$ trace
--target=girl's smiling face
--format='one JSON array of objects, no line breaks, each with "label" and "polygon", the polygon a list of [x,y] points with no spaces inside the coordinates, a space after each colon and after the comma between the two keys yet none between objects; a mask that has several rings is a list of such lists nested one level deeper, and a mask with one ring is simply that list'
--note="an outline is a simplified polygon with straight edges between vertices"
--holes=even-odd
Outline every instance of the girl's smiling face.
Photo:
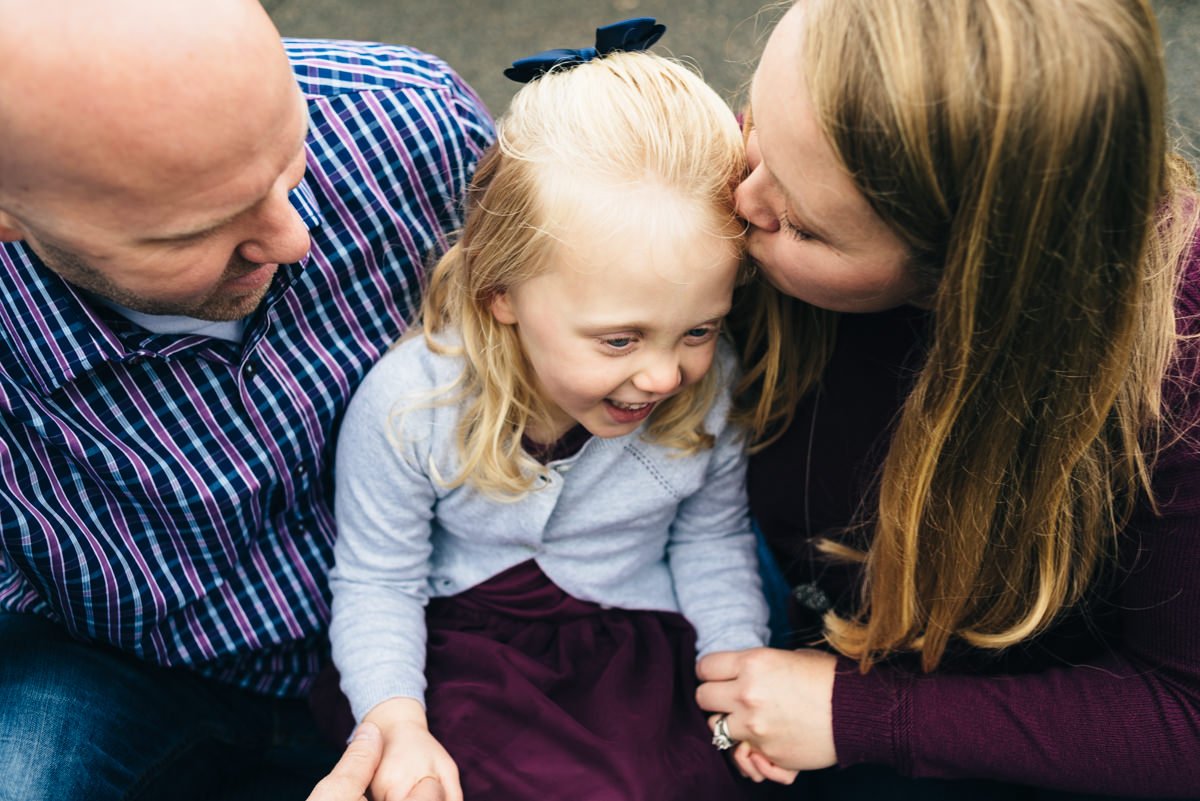
[{"label": "girl's smiling face", "polygon": [[[706,232],[701,225],[673,225],[674,233],[648,235],[645,226],[636,221],[613,230],[577,222],[564,231],[547,270],[493,297],[492,313],[500,323],[517,326],[522,347],[536,376],[543,402],[552,410],[553,424],[549,431],[534,426],[526,433],[538,442],[551,443],[579,422],[596,437],[614,437],[633,432],[650,414],[657,404],[698,382],[710,368],[723,317],[728,313],[739,264],[739,242]],[[680,208],[677,215],[696,214]]]},{"label": "girl's smiling face", "polygon": [[799,44],[804,22],[802,6],[796,5],[784,16],[769,40],[754,79],[751,95],[754,129],[747,140],[750,174],[736,191],[738,212],[751,224],[747,248],[769,281],[780,291],[822,308],[845,312],[876,312],[915,301],[921,294],[909,263],[908,248],[874,211],[834,153],[816,119],[806,86]]}]

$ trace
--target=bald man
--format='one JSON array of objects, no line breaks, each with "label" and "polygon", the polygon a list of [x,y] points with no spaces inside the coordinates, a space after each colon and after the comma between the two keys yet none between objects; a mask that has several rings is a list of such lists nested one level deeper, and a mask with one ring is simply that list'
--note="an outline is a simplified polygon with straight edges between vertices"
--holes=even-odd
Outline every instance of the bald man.
[{"label": "bald man", "polygon": [[43,0],[0,2],[0,799],[303,798],[338,756],[318,738],[305,698],[327,655],[333,444],[345,404],[367,369],[401,331],[417,300],[422,265],[459,223],[459,201],[477,159],[492,137],[491,121],[478,99],[444,63],[408,48],[339,42],[283,42],[255,0]]}]

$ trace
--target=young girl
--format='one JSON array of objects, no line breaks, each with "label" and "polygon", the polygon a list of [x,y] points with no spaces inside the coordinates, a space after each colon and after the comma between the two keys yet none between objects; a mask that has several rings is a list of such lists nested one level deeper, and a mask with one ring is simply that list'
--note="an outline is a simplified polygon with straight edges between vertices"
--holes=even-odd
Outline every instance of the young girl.
[{"label": "young girl", "polygon": [[375,798],[400,797],[425,776],[436,777],[452,799],[731,799],[740,794],[694,700],[694,662],[698,654],[762,646],[768,636],[744,494],[743,442],[725,420],[734,361],[719,332],[742,268],[742,226],[733,212],[733,189],[745,170],[741,136],[733,114],[699,77],[648,52],[618,53],[546,73],[521,89],[499,127],[497,147],[478,165],[462,237],[432,272],[418,332],[405,338],[370,372],[348,410],[338,448],[336,505],[339,529],[331,634],[336,664],[356,719],[378,723],[384,737],[384,757],[371,786]]}]

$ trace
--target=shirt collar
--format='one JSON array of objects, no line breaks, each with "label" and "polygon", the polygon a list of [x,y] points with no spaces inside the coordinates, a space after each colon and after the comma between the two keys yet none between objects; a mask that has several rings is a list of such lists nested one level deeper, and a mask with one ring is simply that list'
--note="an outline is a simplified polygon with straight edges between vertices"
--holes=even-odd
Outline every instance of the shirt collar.
[{"label": "shirt collar", "polygon": [[[289,195],[289,199],[309,231],[324,226],[325,220],[306,177]],[[308,255],[301,261],[302,265],[307,261]]]},{"label": "shirt collar", "polygon": [[[0,294],[5,300],[0,306],[0,329],[8,341],[0,344],[0,368],[17,380],[44,395],[51,394],[107,361],[122,362],[141,357],[142,352],[128,348],[76,289],[46,267],[24,242],[0,244]],[[306,179],[290,193],[289,200],[309,230],[320,227],[325,221]],[[305,266],[312,256],[306,255],[299,265]]]}]

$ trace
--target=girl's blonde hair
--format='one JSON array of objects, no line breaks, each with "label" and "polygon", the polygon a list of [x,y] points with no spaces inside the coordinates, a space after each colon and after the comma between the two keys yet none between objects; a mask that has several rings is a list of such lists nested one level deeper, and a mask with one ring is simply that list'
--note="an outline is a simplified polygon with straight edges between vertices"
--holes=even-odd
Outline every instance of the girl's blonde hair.
[{"label": "girl's blonde hair", "polygon": [[[732,111],[700,77],[677,63],[647,52],[616,53],[544,75],[521,88],[497,126],[497,141],[480,161],[468,193],[465,225],[459,238],[431,272],[419,320],[430,349],[462,356],[465,366],[453,401],[465,404],[456,435],[462,471],[444,480],[450,487],[466,482],[494,495],[515,497],[534,488],[544,468],[522,450],[521,439],[531,422],[550,420],[514,327],[497,323],[490,308],[494,296],[549,269],[565,232],[575,223],[627,229],[632,216],[648,237],[679,227],[681,218],[703,226],[703,232],[728,239],[731,252],[741,254],[743,225],[734,213],[733,192],[746,170],[740,131]],[[712,445],[702,422],[715,397],[719,379],[712,370],[703,380],[658,405],[647,422],[646,438],[689,453]],[[646,186],[673,200],[659,215],[632,198]],[[436,336],[444,329],[458,333],[461,346]]]},{"label": "girl's blonde hair", "polygon": [[[883,220],[910,246],[912,268],[931,292],[931,344],[896,423],[880,475],[871,543],[866,552],[826,540],[828,553],[864,562],[865,586],[857,616],[826,615],[826,637],[839,651],[858,658],[864,670],[888,652],[916,650],[926,671],[935,668],[952,638],[983,648],[1001,649],[1032,637],[1081,600],[1100,568],[1113,559],[1115,542],[1137,499],[1150,493],[1150,468],[1162,426],[1160,390],[1176,344],[1173,304],[1182,258],[1197,225],[1191,169],[1170,153],[1165,131],[1165,79],[1159,35],[1150,5],[1138,0],[802,0],[806,23],[799,49],[820,127],[849,174]],[[786,426],[799,398],[815,387],[832,351],[837,315],[760,288],[745,342],[754,365],[740,389],[744,416],[765,443]]]}]

